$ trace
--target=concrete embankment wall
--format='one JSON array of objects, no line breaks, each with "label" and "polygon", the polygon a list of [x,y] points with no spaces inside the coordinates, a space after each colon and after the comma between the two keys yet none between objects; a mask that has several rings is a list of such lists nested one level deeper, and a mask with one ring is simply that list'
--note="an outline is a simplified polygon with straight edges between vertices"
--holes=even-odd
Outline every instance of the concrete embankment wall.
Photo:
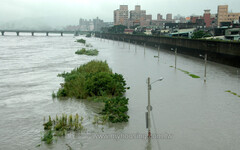
[{"label": "concrete embankment wall", "polygon": [[198,55],[204,55],[206,52],[208,55],[208,60],[240,68],[240,42],[225,42],[221,41],[205,40],[198,40],[179,38],[164,37],[150,36],[138,35],[116,34],[103,33],[95,35],[99,37],[110,39],[117,40],[134,43],[141,44],[145,43],[147,46],[151,46],[155,47],[159,45],[162,48],[169,50],[172,48],[176,48],[178,49],[178,53],[184,54],[196,57],[201,57]]}]

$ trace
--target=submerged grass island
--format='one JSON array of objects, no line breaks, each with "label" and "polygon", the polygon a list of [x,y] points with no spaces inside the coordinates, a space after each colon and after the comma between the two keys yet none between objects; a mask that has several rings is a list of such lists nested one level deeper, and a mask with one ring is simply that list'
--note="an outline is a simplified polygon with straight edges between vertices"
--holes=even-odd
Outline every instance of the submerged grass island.
[{"label": "submerged grass island", "polygon": [[121,74],[113,73],[109,67],[106,61],[100,61],[94,60],[84,64],[77,68],[72,70],[71,72],[64,72],[58,76],[64,78],[64,82],[59,89],[57,94],[53,93],[53,97],[62,98],[66,97],[69,98],[85,99],[92,100],[98,102],[103,102],[105,105],[102,111],[100,114],[104,116],[107,121],[114,123],[123,122],[127,122],[129,117],[127,114],[128,109],[127,104],[128,106],[128,98],[124,97],[125,91],[130,88],[126,86],[126,82]]},{"label": "submerged grass island", "polygon": [[99,52],[97,49],[91,49],[87,50],[86,48],[82,48],[81,50],[77,50],[75,53],[75,54],[82,55],[93,56],[97,56]]},{"label": "submerged grass island", "polygon": [[[124,95],[126,91],[130,87],[126,87],[126,82],[122,75],[117,73],[113,73],[111,69],[108,65],[106,61],[101,61],[93,60],[85,64],[84,64],[70,72],[64,72],[58,76],[64,78],[64,83],[62,83],[57,93],[52,93],[53,98],[65,99],[71,98],[82,99],[86,99],[105,105],[100,113],[99,111],[100,117],[95,116],[94,119],[93,124],[98,124],[103,125],[108,122],[115,123],[128,122],[129,116],[127,115],[128,109],[128,99]],[[80,118],[78,114],[74,115],[76,116],[70,115],[68,116],[64,114],[61,116],[56,116],[53,120],[50,115],[48,121],[43,124],[45,132],[41,140],[48,144],[53,143],[54,136],[63,136],[69,131],[80,131],[87,130],[83,125],[83,117]]]},{"label": "submerged grass island", "polygon": [[85,45],[86,44],[86,40],[82,39],[77,39],[76,42],[81,43]]}]

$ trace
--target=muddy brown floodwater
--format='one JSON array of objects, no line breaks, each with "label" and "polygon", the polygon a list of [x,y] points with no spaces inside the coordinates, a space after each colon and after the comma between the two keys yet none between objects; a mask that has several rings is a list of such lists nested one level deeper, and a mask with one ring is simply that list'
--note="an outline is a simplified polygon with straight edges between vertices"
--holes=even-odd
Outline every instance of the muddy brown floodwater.
[{"label": "muddy brown floodwater", "polygon": [[[159,149],[164,150],[176,149],[181,150],[189,149],[194,150],[238,150],[240,146],[240,97],[224,91],[229,90],[240,95],[240,69],[211,62],[208,62],[207,71],[207,82],[204,84],[204,60],[178,54],[177,67],[201,77],[197,79],[191,77],[179,70],[169,67],[174,65],[174,52],[161,49],[159,59],[153,56],[158,55],[157,49],[147,47],[144,55],[143,46],[137,46],[136,51],[134,45],[125,44],[96,38],[92,38],[52,35],[48,36],[37,34],[33,37],[27,34],[22,34],[18,37],[7,33],[5,37],[0,35],[0,149],[6,150],[27,149],[68,149],[70,145],[71,149],[102,150],[108,149],[121,150],[155,150]],[[130,118],[128,123],[102,125],[97,126],[92,124],[92,119],[101,109],[98,104],[84,100],[52,100],[51,94],[58,89],[63,79],[56,76],[64,71],[68,71],[93,59],[106,60],[113,71],[123,74],[130,89],[125,93],[129,100],[129,113]],[[78,114],[84,117],[84,125],[87,130],[83,134],[71,132],[64,137],[60,137],[51,145],[47,145],[40,141],[43,131],[43,117],[61,115],[62,113],[69,114]],[[152,118],[152,135],[157,134],[158,139],[146,140],[147,132],[145,121],[145,115],[147,103],[147,76],[153,81],[164,76],[164,81],[154,83],[151,90]],[[75,42],[76,38],[84,38],[90,43],[99,50],[99,55],[94,57],[75,55],[75,51],[84,46]]]}]

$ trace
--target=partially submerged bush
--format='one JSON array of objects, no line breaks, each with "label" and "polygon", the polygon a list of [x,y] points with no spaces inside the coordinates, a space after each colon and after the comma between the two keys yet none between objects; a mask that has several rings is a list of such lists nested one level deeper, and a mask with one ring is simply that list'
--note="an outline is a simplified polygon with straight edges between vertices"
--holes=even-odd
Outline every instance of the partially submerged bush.
[{"label": "partially submerged bush", "polygon": [[110,99],[105,102],[105,107],[102,112],[102,114],[107,115],[107,119],[113,123],[122,122],[127,122],[129,117],[126,113],[127,113],[128,109],[127,105],[128,103],[128,98],[122,97],[115,97]]},{"label": "partially submerged bush", "polygon": [[85,44],[86,42],[86,40],[82,39],[77,39],[77,41],[76,42]]},{"label": "partially submerged bush", "polygon": [[88,50],[84,48],[80,49],[82,50],[77,50],[75,53],[75,54],[82,55],[94,56],[98,55],[98,50],[96,49],[92,49]]},{"label": "partially submerged bush", "polygon": [[[62,73],[57,76],[63,77],[65,82],[63,83],[61,88],[58,90],[57,95],[58,98],[67,97],[74,97],[80,99],[96,99],[101,98],[104,103],[105,101],[105,108],[101,114],[108,115],[107,119],[113,123],[118,122],[124,122],[128,121],[129,116],[126,114],[128,109],[127,104],[128,99],[123,96],[126,91],[127,87],[126,86],[126,82],[121,74],[113,73],[106,62],[93,60],[86,64],[80,66],[80,67],[73,70],[69,73]],[[108,108],[112,106],[112,109]]]}]

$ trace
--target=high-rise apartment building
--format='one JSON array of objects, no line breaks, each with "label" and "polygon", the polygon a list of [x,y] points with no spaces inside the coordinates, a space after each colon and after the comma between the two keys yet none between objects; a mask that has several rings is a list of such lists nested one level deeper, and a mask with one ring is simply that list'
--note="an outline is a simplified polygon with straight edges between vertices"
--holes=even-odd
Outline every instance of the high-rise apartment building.
[{"label": "high-rise apartment building", "polygon": [[135,8],[135,10],[130,11],[130,22],[134,22],[132,23],[136,22],[140,23],[138,24],[142,26],[143,25],[146,23],[146,10],[141,10],[141,6],[140,5],[136,5]]},{"label": "high-rise apartment building", "polygon": [[166,17],[166,21],[171,22],[172,22],[172,14],[167,14]]},{"label": "high-rise apartment building", "polygon": [[128,26],[128,16],[129,12],[128,9],[128,5],[120,5],[120,8],[114,11],[114,25],[123,25]]},{"label": "high-rise apartment building", "polygon": [[146,15],[146,21],[152,21],[152,15],[150,14],[151,15]]},{"label": "high-rise apartment building", "polygon": [[228,10],[228,5],[219,5],[218,8],[217,23],[218,26],[222,25],[221,24],[221,22],[231,22],[238,21],[240,16],[240,13],[229,13]]},{"label": "high-rise apartment building", "polygon": [[104,28],[104,21],[98,18],[98,17],[95,19],[93,19],[94,29],[94,31],[100,31],[103,26]]},{"label": "high-rise apartment building", "polygon": [[217,22],[218,20],[218,26],[220,26],[220,23],[223,22],[228,22],[228,5],[219,5],[218,8],[218,17]]},{"label": "high-rise apartment building", "polygon": [[79,29],[83,31],[93,31],[94,27],[94,25],[91,19],[89,20],[80,18],[79,23]]}]

